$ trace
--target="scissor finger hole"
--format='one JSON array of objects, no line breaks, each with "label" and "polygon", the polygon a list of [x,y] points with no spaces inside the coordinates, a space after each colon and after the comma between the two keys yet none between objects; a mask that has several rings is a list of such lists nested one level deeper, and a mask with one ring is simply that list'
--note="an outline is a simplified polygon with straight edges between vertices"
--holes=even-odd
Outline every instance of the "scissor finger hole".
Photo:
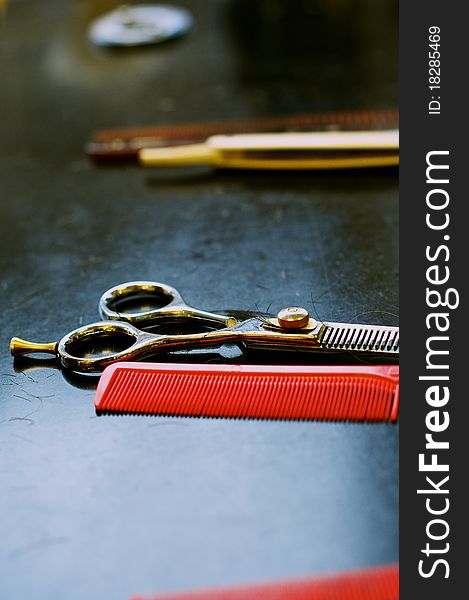
[{"label": "scissor finger hole", "polygon": [[67,341],[64,345],[66,352],[70,355],[76,358],[85,359],[100,358],[116,354],[126,350],[132,346],[136,342],[136,337],[129,332],[119,331],[110,332],[105,331],[83,336],[78,339],[72,339]]},{"label": "scissor finger hole", "polygon": [[160,309],[170,304],[174,298],[171,294],[162,290],[154,290],[156,291],[141,293],[130,293],[114,299],[109,302],[108,306],[114,311],[120,314],[134,315]]}]

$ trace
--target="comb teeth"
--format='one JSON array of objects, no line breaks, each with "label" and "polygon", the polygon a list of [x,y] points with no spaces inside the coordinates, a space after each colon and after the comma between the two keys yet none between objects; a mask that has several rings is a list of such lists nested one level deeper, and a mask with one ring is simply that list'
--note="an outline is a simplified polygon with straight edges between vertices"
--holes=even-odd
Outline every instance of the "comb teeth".
[{"label": "comb teeth", "polygon": [[309,579],[293,580],[268,584],[259,584],[246,587],[229,588],[207,591],[188,592],[184,593],[152,596],[135,596],[131,600],[399,600],[399,570],[397,564],[375,568],[352,572],[316,579]]},{"label": "comb teeth", "polygon": [[399,398],[398,367],[312,367],[151,364],[119,363],[107,368],[102,375],[96,394],[95,405],[97,413],[122,413],[190,417],[215,417],[245,419],[299,420],[379,422],[397,421]]}]

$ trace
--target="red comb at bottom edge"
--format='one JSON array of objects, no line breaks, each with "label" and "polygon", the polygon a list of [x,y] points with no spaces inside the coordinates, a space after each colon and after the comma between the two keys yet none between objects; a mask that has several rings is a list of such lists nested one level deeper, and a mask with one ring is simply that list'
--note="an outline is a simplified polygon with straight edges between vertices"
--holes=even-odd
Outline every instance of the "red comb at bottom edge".
[{"label": "red comb at bottom edge", "polygon": [[116,363],[106,369],[101,377],[96,393],[95,406],[98,414],[132,414],[249,419],[385,422],[397,420],[399,403],[399,366],[278,366],[141,363]]},{"label": "red comb at bottom edge", "polygon": [[130,600],[399,600],[399,568],[397,564],[385,566],[341,573],[335,575],[316,578],[308,578],[239,587],[215,589],[211,590],[149,596],[135,596]]}]

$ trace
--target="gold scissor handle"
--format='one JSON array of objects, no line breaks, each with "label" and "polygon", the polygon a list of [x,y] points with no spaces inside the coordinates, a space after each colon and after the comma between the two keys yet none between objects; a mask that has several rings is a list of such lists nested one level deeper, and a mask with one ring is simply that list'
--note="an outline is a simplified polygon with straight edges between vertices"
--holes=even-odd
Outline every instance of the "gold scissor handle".
[{"label": "gold scissor handle", "polygon": [[[225,326],[230,326],[235,324],[237,320],[232,317],[198,309],[190,306],[184,301],[179,291],[175,288],[163,283],[151,281],[133,281],[116,285],[102,294],[99,304],[99,311],[102,318],[115,321],[126,321],[137,326],[156,322],[170,318],[181,319],[199,319],[219,323]],[[142,304],[146,300],[150,306],[143,309]],[[139,308],[129,309],[132,304],[139,304]]]},{"label": "gold scissor handle", "polygon": [[62,338],[59,342],[45,343],[30,342],[16,337],[12,338],[10,345],[11,354],[15,357],[23,356],[29,354],[43,353],[52,354],[58,358],[63,366],[77,373],[87,373],[100,372],[108,365],[128,357],[132,359],[149,338],[154,339],[160,337],[143,332],[127,323],[110,321],[104,321],[82,327],[74,330]]}]

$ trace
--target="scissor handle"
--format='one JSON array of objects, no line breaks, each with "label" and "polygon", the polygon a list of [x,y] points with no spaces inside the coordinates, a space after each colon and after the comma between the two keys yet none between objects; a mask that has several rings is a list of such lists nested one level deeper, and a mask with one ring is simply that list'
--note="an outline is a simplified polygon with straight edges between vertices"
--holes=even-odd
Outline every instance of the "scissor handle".
[{"label": "scissor handle", "polygon": [[84,373],[97,372],[101,371],[110,364],[127,359],[131,360],[138,356],[142,347],[151,340],[156,346],[158,336],[144,332],[126,322],[110,321],[101,321],[77,329],[64,336],[57,344],[56,354],[63,366],[75,372]]},{"label": "scissor handle", "polygon": [[[237,321],[231,317],[197,309],[189,306],[183,299],[179,291],[175,288],[164,283],[148,281],[133,281],[112,287],[101,296],[99,304],[99,312],[103,319],[123,321],[135,324],[137,327],[146,324],[154,323],[159,320],[178,319],[201,319],[221,323],[226,326],[232,325]],[[142,309],[141,304],[146,298],[152,304],[150,309]],[[132,304],[140,302],[140,307],[132,310]]]},{"label": "scissor handle", "polygon": [[144,332],[125,322],[109,321],[102,321],[78,328],[64,336],[59,342],[45,343],[37,343],[28,341],[15,337],[10,341],[10,352],[15,357],[31,354],[37,354],[41,353],[52,354],[58,358],[63,366],[75,372],[81,373],[98,372],[104,369],[108,365],[117,361],[127,359],[133,360],[149,342],[156,348],[161,337]]},{"label": "scissor handle", "polygon": [[[152,320],[156,317],[167,313],[172,306],[186,304],[177,289],[163,283],[148,281],[133,281],[114,286],[102,294],[99,303],[99,311],[103,319],[135,322]],[[132,302],[142,302],[146,298],[151,301],[151,306],[148,310],[132,308]],[[121,309],[127,307],[127,311]],[[121,308],[119,311],[119,304]]]}]

